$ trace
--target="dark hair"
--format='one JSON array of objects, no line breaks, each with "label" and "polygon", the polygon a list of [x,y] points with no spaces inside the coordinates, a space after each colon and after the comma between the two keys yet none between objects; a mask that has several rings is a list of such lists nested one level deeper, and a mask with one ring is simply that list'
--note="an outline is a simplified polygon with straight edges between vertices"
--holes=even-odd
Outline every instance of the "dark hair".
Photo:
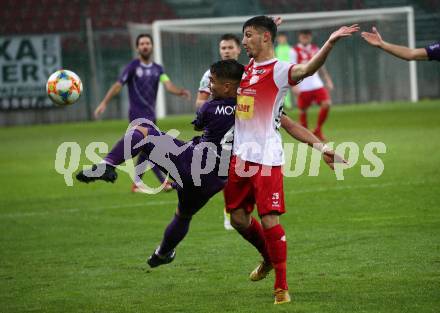
[{"label": "dark hair", "polygon": [[271,35],[272,44],[273,43],[274,43],[277,32],[277,27],[275,23],[271,17],[263,16],[256,16],[246,21],[243,26],[242,31],[243,33],[246,27],[253,27],[256,29],[262,29],[265,31],[269,31]]},{"label": "dark hair", "polygon": [[235,81],[239,82],[241,80],[244,70],[244,66],[235,60],[230,59],[228,60],[222,60],[215,63],[211,65],[210,70],[211,74],[215,74],[218,79],[223,79]]},{"label": "dark hair", "polygon": [[145,37],[150,39],[150,40],[153,46],[153,39],[151,35],[149,34],[143,33],[145,34],[139,34],[136,38],[136,47],[138,47],[140,39]]},{"label": "dark hair", "polygon": [[301,29],[303,30],[299,30],[299,34],[310,35],[312,35],[312,31],[308,29]]},{"label": "dark hair", "polygon": [[223,41],[223,40],[227,41],[232,40],[236,43],[239,48],[240,46],[240,40],[236,35],[229,33],[225,34],[224,34],[221,36],[219,41]]},{"label": "dark hair", "polygon": [[282,36],[287,37],[287,33],[283,32],[278,32],[277,36],[280,37],[278,36]]}]

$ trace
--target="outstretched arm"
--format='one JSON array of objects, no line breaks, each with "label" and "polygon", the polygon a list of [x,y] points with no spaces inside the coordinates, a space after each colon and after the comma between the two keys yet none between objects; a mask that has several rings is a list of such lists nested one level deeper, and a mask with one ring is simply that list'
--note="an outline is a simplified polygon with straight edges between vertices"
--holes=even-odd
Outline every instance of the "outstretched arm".
[{"label": "outstretched arm", "polygon": [[330,168],[334,170],[334,163],[347,163],[347,161],[342,157],[338,155],[332,150],[318,139],[315,135],[306,128],[297,123],[292,120],[286,115],[283,114],[281,118],[281,125],[289,134],[291,136],[301,142],[306,143],[310,146],[318,150],[323,154],[323,158]]},{"label": "outstretched arm", "polygon": [[99,105],[95,110],[94,115],[95,118],[97,118],[105,111],[108,104],[112,98],[120,92],[123,86],[119,81],[116,81],[112,86],[107,92],[104,98]]},{"label": "outstretched arm", "polygon": [[367,32],[362,32],[361,35],[364,40],[371,45],[379,48],[397,57],[408,61],[413,60],[428,60],[428,56],[427,52],[425,48],[418,48],[414,49],[404,46],[397,45],[389,43],[383,40],[380,34],[374,26],[371,33]]},{"label": "outstretched arm", "polygon": [[308,62],[304,64],[298,64],[294,66],[290,74],[293,81],[298,81],[304,79],[304,78],[314,74],[324,63],[330,52],[338,40],[344,37],[348,37],[360,30],[359,25],[355,24],[350,26],[344,26],[340,28],[336,31],[331,34],[329,38],[323,46],[315,56]]},{"label": "outstretched arm", "polygon": [[168,80],[163,82],[164,85],[166,90],[171,93],[177,96],[179,96],[189,101],[191,98],[191,93],[186,89],[178,87],[173,84],[171,80]]}]

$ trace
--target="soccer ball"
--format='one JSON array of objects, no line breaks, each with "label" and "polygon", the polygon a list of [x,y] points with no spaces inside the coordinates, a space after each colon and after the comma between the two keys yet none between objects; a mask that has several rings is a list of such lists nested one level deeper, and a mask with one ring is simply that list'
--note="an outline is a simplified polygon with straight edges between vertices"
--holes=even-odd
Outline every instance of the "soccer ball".
[{"label": "soccer ball", "polygon": [[56,104],[63,106],[70,105],[76,102],[79,98],[83,90],[82,83],[78,75],[71,71],[67,70],[59,70],[50,75],[46,85],[46,89],[48,97]]}]

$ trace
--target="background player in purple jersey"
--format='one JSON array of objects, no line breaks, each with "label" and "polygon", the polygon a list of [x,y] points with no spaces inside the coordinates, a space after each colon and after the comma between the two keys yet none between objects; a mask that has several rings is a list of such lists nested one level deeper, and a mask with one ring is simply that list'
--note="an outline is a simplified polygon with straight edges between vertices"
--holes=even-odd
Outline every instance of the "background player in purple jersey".
[{"label": "background player in purple jersey", "polygon": [[[138,118],[145,118],[156,124],[156,98],[159,86],[159,82],[163,83],[167,91],[175,95],[180,96],[188,100],[191,98],[190,92],[183,88],[176,87],[165,73],[161,65],[157,64],[152,61],[153,42],[152,37],[148,34],[140,34],[136,39],[136,45],[139,58],[133,60],[126,66],[119,78],[108,91],[104,98],[95,111],[95,118],[98,118],[106,109],[111,99],[121,91],[123,85],[127,84],[129,96],[129,118],[130,122]],[[144,153],[140,153],[137,163],[137,172],[136,170],[135,181],[132,187],[132,191],[136,192],[140,191],[136,184],[141,178],[145,170],[140,164],[145,164],[146,157]],[[161,183],[165,182],[165,177],[159,169],[153,165],[151,165],[154,173]],[[172,190],[171,184],[168,181],[164,190]]]},{"label": "background player in purple jersey", "polygon": [[424,48],[417,48],[413,49],[405,46],[396,45],[383,40],[380,34],[374,26],[371,32],[362,32],[361,35],[367,43],[371,45],[379,48],[390,54],[402,59],[409,61],[414,60],[435,60],[440,61],[440,41],[433,43],[429,45]]}]

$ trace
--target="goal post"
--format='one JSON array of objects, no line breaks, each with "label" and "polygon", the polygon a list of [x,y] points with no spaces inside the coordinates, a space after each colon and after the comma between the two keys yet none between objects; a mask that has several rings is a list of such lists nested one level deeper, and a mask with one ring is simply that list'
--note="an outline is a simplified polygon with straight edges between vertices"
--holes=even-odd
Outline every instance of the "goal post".
[{"label": "goal post", "polygon": [[[335,103],[375,102],[398,100],[418,101],[418,97],[416,65],[415,61],[405,63],[375,49],[364,42],[357,34],[351,40],[342,40],[335,48],[326,64],[335,81],[335,90],[333,97]],[[152,33],[154,41],[154,57],[156,62],[164,65],[165,69],[175,83],[190,88],[193,94],[197,91],[198,83],[203,73],[211,64],[219,59],[218,50],[218,38],[225,33],[233,33],[241,38],[241,29],[244,22],[253,16],[167,20],[157,20],[152,25]],[[395,43],[415,47],[415,35],[414,12],[412,7],[396,7],[389,8],[285,14],[275,14],[283,19],[278,31],[287,33],[290,44],[295,43],[297,30],[312,29],[315,43],[322,44],[329,34],[339,26],[360,23],[362,30],[370,30],[372,26],[377,26],[383,37]],[[158,93],[157,116],[162,118],[168,114],[188,113],[193,111],[193,103],[183,104],[181,100],[165,95],[162,87]],[[243,63],[247,63],[247,57],[243,51],[239,60]]]}]

